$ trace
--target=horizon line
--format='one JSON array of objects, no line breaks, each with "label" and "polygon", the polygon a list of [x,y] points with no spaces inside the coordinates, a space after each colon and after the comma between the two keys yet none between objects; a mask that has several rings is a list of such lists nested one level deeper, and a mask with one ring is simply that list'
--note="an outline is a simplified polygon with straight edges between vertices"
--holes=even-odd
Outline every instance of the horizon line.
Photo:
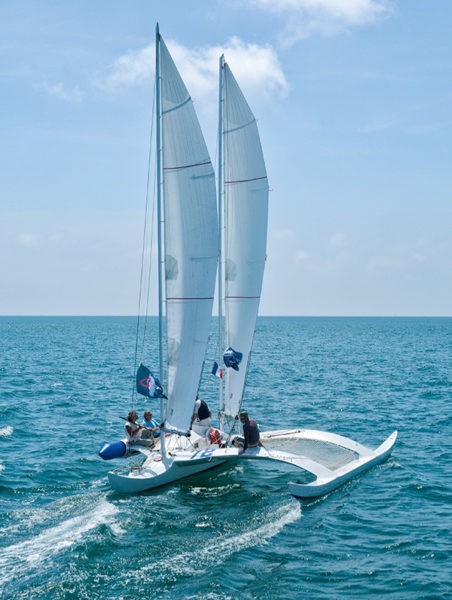
[{"label": "horizon line", "polygon": [[[364,314],[360,315],[334,314],[278,314],[259,314],[257,318],[452,318],[452,315],[420,314]],[[149,318],[158,318],[158,314],[154,314],[143,316],[139,316],[131,314],[71,314],[1,314],[0,318],[138,318],[142,319]],[[211,317],[218,318],[218,314],[213,314]]]}]

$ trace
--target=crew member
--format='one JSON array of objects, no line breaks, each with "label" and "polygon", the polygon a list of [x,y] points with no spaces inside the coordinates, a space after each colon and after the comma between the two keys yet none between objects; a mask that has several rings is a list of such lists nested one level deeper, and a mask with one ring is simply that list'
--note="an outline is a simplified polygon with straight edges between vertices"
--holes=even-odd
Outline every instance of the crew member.
[{"label": "crew member", "polygon": [[206,402],[198,397],[197,395],[196,398],[193,415],[192,416],[192,423],[191,427],[194,432],[202,436],[207,434],[211,426],[212,419],[211,418],[211,412]]}]

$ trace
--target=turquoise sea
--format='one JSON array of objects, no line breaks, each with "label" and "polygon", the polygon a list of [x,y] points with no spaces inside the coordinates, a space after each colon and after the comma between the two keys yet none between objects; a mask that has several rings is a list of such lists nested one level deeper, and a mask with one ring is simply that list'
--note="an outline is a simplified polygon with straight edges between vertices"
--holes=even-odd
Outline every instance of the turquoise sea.
[{"label": "turquoise sea", "polygon": [[[226,470],[206,473],[165,488],[132,497],[111,492],[105,475],[113,465],[96,456],[101,442],[122,438],[123,417],[132,404],[136,320],[132,318],[0,318],[0,598],[5,599],[237,599],[346,599],[350,598],[441,599],[452,598],[452,519],[451,466],[452,318],[259,318],[244,405],[262,428],[301,427],[331,430],[375,447],[396,428],[400,436],[390,459],[325,497],[309,502],[292,499],[286,486],[295,474],[284,466],[246,461]],[[200,392],[215,410],[217,379],[208,374]],[[156,365],[157,341],[150,346],[145,364]],[[138,400],[139,413],[149,404],[158,414],[157,405]],[[151,323],[154,340],[157,321]]]}]

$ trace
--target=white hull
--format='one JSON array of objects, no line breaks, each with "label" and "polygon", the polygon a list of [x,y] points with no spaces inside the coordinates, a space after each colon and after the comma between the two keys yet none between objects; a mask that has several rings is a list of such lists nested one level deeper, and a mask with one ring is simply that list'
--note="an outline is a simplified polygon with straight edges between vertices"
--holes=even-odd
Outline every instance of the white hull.
[{"label": "white hull", "polygon": [[[313,430],[283,430],[272,432],[266,432],[261,435],[262,447],[248,449],[242,456],[251,459],[263,459],[280,461],[301,469],[314,480],[304,483],[289,482],[290,493],[296,497],[303,498],[310,498],[323,495],[333,490],[369,468],[384,461],[390,454],[397,438],[397,431],[393,432],[377,449],[373,450],[348,438],[331,433]],[[302,443],[311,444],[314,452],[295,453],[281,450],[281,446]],[[320,459],[316,455],[323,445],[332,456],[332,449],[337,449],[342,454],[335,463],[330,455]]]},{"label": "white hull", "polygon": [[143,452],[147,457],[144,463],[138,467],[126,467],[109,472],[108,477],[110,485],[115,491],[123,493],[137,493],[167,485],[179,480],[220,466],[228,462],[237,461],[239,451],[235,448],[219,448],[214,445],[203,449],[188,449],[180,448],[170,451],[164,456],[159,452]]},{"label": "white hull", "polygon": [[[393,432],[375,451],[346,437],[323,431],[298,429],[263,432],[261,436],[262,446],[250,448],[240,455],[240,459],[263,460],[274,460],[288,464],[303,471],[312,480],[303,483],[289,482],[289,490],[292,495],[299,498],[311,498],[320,496],[330,492],[359,474],[384,461],[390,455],[397,437],[397,431]],[[133,451],[142,453],[146,458],[142,466],[130,466],[117,469],[108,473],[109,483],[115,491],[123,493],[137,493],[167,485],[184,478],[236,461],[239,457],[237,448],[220,448],[214,445],[208,446],[206,440],[192,433],[192,442],[174,435],[166,439],[167,455],[163,457],[158,448],[151,450],[145,447],[135,446]],[[292,450],[298,445],[297,451]]]}]

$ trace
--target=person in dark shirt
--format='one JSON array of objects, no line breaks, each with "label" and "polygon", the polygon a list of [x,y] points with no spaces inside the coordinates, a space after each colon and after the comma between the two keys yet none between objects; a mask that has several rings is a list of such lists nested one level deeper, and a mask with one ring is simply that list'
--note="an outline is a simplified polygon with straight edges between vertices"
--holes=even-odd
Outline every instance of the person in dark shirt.
[{"label": "person in dark shirt", "polygon": [[[239,415],[240,422],[242,423],[243,431],[243,448],[240,453],[246,452],[247,448],[262,446],[262,444],[260,441],[260,435],[257,423],[253,419],[249,419],[248,411],[241,411]],[[233,445],[239,446],[241,445],[240,441],[236,440]]]},{"label": "person in dark shirt", "polygon": [[193,415],[192,416],[192,424],[191,426],[192,430],[202,436],[207,435],[210,429],[212,421],[211,416],[211,412],[206,402],[200,399],[197,394],[196,398]]}]

